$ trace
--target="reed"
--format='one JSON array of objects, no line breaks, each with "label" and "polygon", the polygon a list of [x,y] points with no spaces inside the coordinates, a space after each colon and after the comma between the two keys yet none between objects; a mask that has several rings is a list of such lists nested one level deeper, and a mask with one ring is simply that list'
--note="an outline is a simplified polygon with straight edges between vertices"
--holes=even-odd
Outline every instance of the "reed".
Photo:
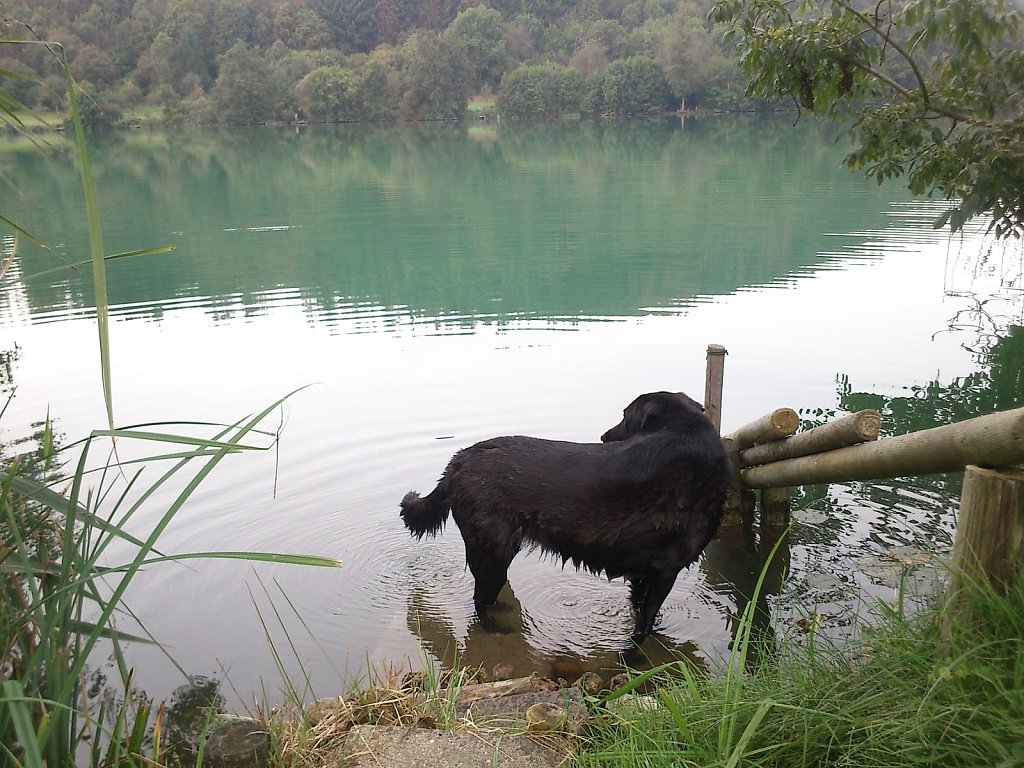
[{"label": "reed", "polygon": [[[22,766],[63,765],[87,742],[93,744],[93,757],[105,765],[125,754],[138,756],[139,722],[145,723],[148,711],[134,711],[129,694],[118,712],[94,715],[82,708],[82,691],[89,660],[101,639],[109,644],[125,691],[131,691],[131,675],[123,653],[124,642],[153,640],[120,632],[116,620],[126,589],[141,568],[163,562],[212,557],[293,563],[310,566],[337,565],[336,561],[316,557],[248,552],[194,552],[170,555],[157,550],[159,537],[204,479],[228,454],[269,448],[248,439],[260,436],[258,426],[277,405],[204,438],[144,429],[98,430],[81,443],[64,450],[78,450],[78,458],[65,495],[24,472],[17,460],[8,465],[0,491],[2,543],[0,550],[0,638],[4,638],[0,661],[6,678],[0,698],[0,754]],[[174,498],[140,537],[131,533],[133,520],[140,518],[156,492],[174,485]],[[105,440],[113,437],[125,442],[145,441],[162,449],[137,459],[115,462]],[[90,457],[99,445],[106,453],[106,459],[91,468]],[[143,483],[146,470],[158,469],[159,475]],[[96,754],[97,744],[107,744],[106,755]]]},{"label": "reed", "polygon": [[[126,590],[141,567],[198,557],[222,557],[334,567],[338,562],[325,558],[252,552],[201,552],[167,555],[156,548],[161,535],[196,489],[227,455],[270,448],[276,443],[276,433],[260,427],[281,401],[233,424],[140,425],[115,429],[104,265],[108,259],[167,251],[162,247],[115,255],[106,255],[77,91],[61,45],[42,41],[0,41],[9,44],[46,46],[65,76],[74,136],[74,151],[83,184],[90,238],[90,258],[95,284],[97,326],[107,427],[59,451],[55,449],[48,421],[43,431],[38,462],[0,453],[0,765],[51,768],[88,762],[94,765],[161,764],[160,713],[151,727],[150,703],[132,700],[132,677],[123,650],[123,643],[155,641],[118,630],[116,619]],[[95,712],[85,704],[85,679],[92,655],[102,641],[109,645],[125,696],[111,707],[103,703]],[[23,132],[23,107],[0,91],[0,120]],[[16,234],[46,248],[42,240],[0,214],[0,220]],[[170,490],[173,500],[160,510],[151,510],[157,493]],[[118,454],[127,446],[146,445],[134,458],[122,459]],[[132,533],[141,517],[157,520],[140,535]],[[54,471],[64,457],[69,457],[70,472]]]}]

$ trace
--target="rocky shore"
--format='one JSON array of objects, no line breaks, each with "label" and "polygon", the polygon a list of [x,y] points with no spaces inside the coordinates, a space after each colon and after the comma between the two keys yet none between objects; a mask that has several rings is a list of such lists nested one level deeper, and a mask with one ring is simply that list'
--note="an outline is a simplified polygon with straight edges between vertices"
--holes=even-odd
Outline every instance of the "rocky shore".
[{"label": "rocky shore", "polygon": [[602,689],[620,686],[627,678],[619,674],[607,684],[595,673],[584,674],[574,684],[538,676],[482,682],[457,674],[435,681],[424,679],[423,673],[409,673],[395,686],[372,687],[349,695],[316,700],[299,712],[284,708],[265,719],[227,717],[219,722],[206,741],[204,763],[219,768],[264,768],[268,765],[369,767],[384,765],[397,768],[445,768],[449,766],[527,768],[553,768],[564,764],[575,752],[579,736],[591,716],[590,707]]}]

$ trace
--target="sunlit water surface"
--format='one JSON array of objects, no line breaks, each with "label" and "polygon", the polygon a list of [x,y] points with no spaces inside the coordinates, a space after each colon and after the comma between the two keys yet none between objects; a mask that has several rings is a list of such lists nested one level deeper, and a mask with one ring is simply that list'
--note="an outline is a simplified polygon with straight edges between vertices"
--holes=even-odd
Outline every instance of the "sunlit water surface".
[{"label": "sunlit water surface", "polygon": [[[531,552],[515,559],[491,627],[476,621],[458,530],[416,543],[401,526],[397,503],[408,490],[430,491],[453,452],[486,437],[510,433],[594,442],[638,393],[669,388],[702,397],[706,346],[727,347],[723,427],[728,432],[782,405],[797,408],[808,421],[867,406],[883,407],[889,433],[922,428],[963,414],[943,405],[947,390],[984,389],[989,353],[1021,320],[1019,247],[995,244],[978,229],[952,238],[929,225],[941,207],[847,173],[829,129],[785,119],[504,129],[439,126],[370,129],[319,127],[186,134],[139,133],[106,137],[92,149],[109,252],[174,244],[174,254],[109,264],[115,414],[121,425],[179,420],[230,423],[287,397],[263,425],[282,434],[276,449],[230,457],[199,487],[159,540],[160,551],[245,550],[316,554],[341,559],[335,570],[221,560],[152,566],[137,577],[126,603],[186,674],[215,677],[232,706],[281,695],[277,653],[294,683],[308,676],[309,696],[334,694],[375,667],[419,666],[426,658],[490,666],[507,661],[522,675],[613,667],[630,631],[626,585],[581,574]],[[818,613],[822,631],[841,634],[875,597],[891,601],[895,583],[924,558],[949,551],[958,489],[956,477],[805,488],[788,540],[766,585],[778,632],[791,631],[796,618]],[[22,242],[0,293],[0,349],[17,351],[12,373],[17,391],[0,424],[7,442],[49,414],[66,445],[105,425],[89,274],[34,275],[57,265],[53,257]],[[727,654],[733,628],[773,539],[754,524],[725,528],[698,565],[681,575],[643,652],[656,660],[675,649],[712,662]],[[11,214],[73,263],[87,256],[79,182],[68,158],[0,146],[6,171],[19,185]],[[184,682],[182,673],[155,647],[131,647],[141,686],[159,699]],[[148,532],[181,488],[161,490],[131,522],[133,531]],[[937,405],[909,424],[913,401]],[[124,457],[158,450],[124,444]]]}]

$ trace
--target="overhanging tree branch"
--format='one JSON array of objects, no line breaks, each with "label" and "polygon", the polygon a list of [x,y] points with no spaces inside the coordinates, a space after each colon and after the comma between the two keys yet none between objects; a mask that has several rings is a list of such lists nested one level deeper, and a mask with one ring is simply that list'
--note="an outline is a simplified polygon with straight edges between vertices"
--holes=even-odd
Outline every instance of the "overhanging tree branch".
[{"label": "overhanging tree branch", "polygon": [[782,0],[718,0],[711,19],[728,24],[749,79],[748,92],[772,99],[795,97],[802,106],[832,117],[854,113],[846,130],[854,143],[844,163],[880,180],[904,176],[914,194],[941,195],[955,204],[936,224],[956,231],[975,215],[989,215],[996,237],[1024,235],[1024,166],[1018,160],[1024,153],[1024,120],[1018,103],[1024,88],[1024,55],[1018,46],[1024,23],[1024,8],[1001,0],[930,0],[925,4],[872,0],[861,9],[857,0],[820,0],[817,14],[792,16]]}]

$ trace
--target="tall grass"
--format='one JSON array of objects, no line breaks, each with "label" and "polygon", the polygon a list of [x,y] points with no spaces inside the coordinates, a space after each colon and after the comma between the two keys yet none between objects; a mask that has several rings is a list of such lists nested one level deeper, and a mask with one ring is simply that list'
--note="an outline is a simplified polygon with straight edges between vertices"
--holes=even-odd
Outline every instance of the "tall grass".
[{"label": "tall grass", "polygon": [[[324,558],[248,552],[162,553],[156,548],[161,535],[196,489],[228,454],[269,449],[276,441],[276,435],[259,427],[280,403],[228,426],[187,424],[176,434],[168,424],[115,428],[105,273],[107,259],[171,250],[158,248],[111,256],[104,253],[99,213],[76,87],[60,45],[38,41],[0,41],[0,44],[43,44],[53,55],[65,78],[74,134],[73,144],[85,198],[95,296],[102,388],[108,425],[63,451],[76,453],[68,478],[47,480],[55,454],[49,428],[43,430],[42,466],[30,467],[20,458],[0,456],[0,765],[53,768],[87,760],[94,765],[160,764],[160,715],[149,734],[149,705],[132,706],[132,677],[123,652],[123,642],[150,640],[120,632],[116,621],[126,590],[141,568],[163,562],[199,557],[223,557],[334,567],[338,562]],[[93,712],[84,703],[84,678],[94,651],[102,640],[108,641],[126,696],[112,711]],[[21,129],[21,105],[0,92],[0,119]],[[0,220],[16,234],[46,247],[39,238],[0,214]],[[150,446],[138,457],[121,460],[119,447],[139,443]],[[171,487],[174,500],[156,512],[148,508]],[[141,535],[132,533],[142,517],[152,521]]]},{"label": "tall grass", "polygon": [[940,603],[913,616],[881,603],[859,640],[840,646],[820,645],[810,653],[813,642],[794,634],[784,639],[775,663],[764,665],[745,675],[739,697],[735,680],[725,675],[653,677],[653,686],[660,706],[608,717],[581,756],[580,765],[586,768],[640,766],[760,766],[784,768],[831,766],[870,766],[874,768],[929,766],[1024,766],[1024,584],[1017,582],[1005,594],[983,586],[972,586],[972,601],[982,621],[970,626],[956,626],[953,637],[943,636],[944,610]]},{"label": "tall grass", "polygon": [[[146,641],[118,631],[116,619],[126,590],[140,568],[167,561],[203,557],[223,557],[313,565],[338,565],[327,558],[244,552],[200,552],[165,554],[156,549],[161,535],[199,485],[226,456],[240,451],[266,450],[273,438],[258,427],[277,405],[204,438],[141,429],[99,430],[75,447],[80,454],[66,494],[23,473],[17,461],[8,466],[0,490],[0,529],[4,533],[0,551],[0,638],[4,638],[0,661],[7,679],[0,690],[0,754],[17,765],[34,766],[68,764],[86,743],[107,745],[105,754],[92,755],[100,764],[116,764],[123,756],[137,755],[147,712],[130,713],[130,697],[112,717],[112,726],[82,708],[83,681],[92,653],[102,639],[108,640],[125,690],[132,684],[121,644],[126,641]],[[94,470],[89,463],[94,449],[108,450],[104,437],[159,445],[166,449],[114,465],[107,457]],[[173,499],[139,538],[129,531],[157,492],[175,483]],[[157,470],[159,474],[143,484],[144,470]]]}]

